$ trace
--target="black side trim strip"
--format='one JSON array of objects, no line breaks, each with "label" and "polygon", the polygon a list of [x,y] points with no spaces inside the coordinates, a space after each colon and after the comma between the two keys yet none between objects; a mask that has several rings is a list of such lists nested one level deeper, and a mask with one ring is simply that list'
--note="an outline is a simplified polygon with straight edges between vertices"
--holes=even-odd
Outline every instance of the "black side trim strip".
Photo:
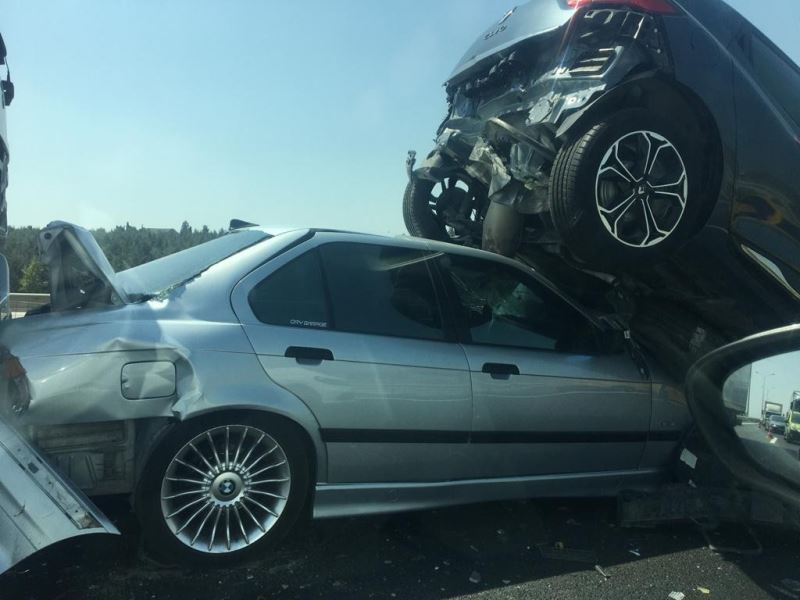
[{"label": "black side trim strip", "polygon": [[369,443],[469,443],[470,432],[453,431],[397,430],[366,429],[321,429],[323,442]]},{"label": "black side trim strip", "polygon": [[523,443],[639,443],[647,441],[678,441],[682,432],[675,431],[640,432],[636,431],[566,432],[506,431],[485,431],[481,432],[422,430],[345,429],[321,429],[322,441],[329,443],[445,443],[454,444],[463,443],[490,444]]}]

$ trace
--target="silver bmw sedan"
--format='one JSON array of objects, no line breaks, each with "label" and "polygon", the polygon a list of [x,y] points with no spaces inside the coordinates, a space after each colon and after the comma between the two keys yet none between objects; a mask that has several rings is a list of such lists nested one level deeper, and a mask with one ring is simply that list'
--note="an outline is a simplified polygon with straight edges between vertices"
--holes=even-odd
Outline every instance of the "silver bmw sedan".
[{"label": "silver bmw sedan", "polygon": [[533,269],[494,254],[433,241],[322,230],[295,230],[272,235],[258,228],[242,228],[207,243],[122,272],[114,272],[89,232],[74,225],[58,222],[41,231],[39,245],[50,275],[50,304],[0,326],[4,380],[3,418],[88,495],[131,494],[150,548],[173,559],[217,561],[263,551],[287,533],[306,511],[320,518],[420,509],[462,503],[541,496],[600,496],[657,485],[691,419],[683,395],[624,334],[569,299]]}]

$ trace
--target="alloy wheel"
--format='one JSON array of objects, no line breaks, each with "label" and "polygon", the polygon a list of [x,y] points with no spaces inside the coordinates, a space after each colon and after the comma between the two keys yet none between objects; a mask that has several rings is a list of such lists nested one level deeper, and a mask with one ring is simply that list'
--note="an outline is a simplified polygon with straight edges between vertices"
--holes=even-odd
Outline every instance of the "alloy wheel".
[{"label": "alloy wheel", "polygon": [[645,130],[628,133],[615,141],[605,153],[597,172],[595,190],[596,206],[603,225],[614,238],[624,245],[641,248],[654,246],[666,240],[678,227],[685,212],[688,192],[688,181],[686,168],[683,159],[675,146],[667,138],[657,133]]},{"label": "alloy wheel", "polygon": [[197,435],[179,450],[168,465],[161,486],[161,503],[162,515],[169,529],[182,543],[199,552],[217,554],[233,552],[251,545],[261,539],[278,521],[286,505],[291,487],[291,473],[286,453],[274,438],[256,427],[241,425],[228,425],[211,428]]}]

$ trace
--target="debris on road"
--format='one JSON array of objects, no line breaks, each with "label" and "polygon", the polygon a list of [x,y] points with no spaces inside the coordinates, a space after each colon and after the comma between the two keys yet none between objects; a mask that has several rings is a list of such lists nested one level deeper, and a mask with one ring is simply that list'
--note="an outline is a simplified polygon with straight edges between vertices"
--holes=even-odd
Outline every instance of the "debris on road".
[{"label": "debris on road", "polygon": [[680,455],[680,461],[685,463],[689,468],[694,469],[696,468],[697,460],[697,456],[688,449],[684,448]]},{"label": "debris on road", "polygon": [[610,577],[611,576],[604,572],[604,571],[600,565],[596,564],[594,567],[597,572],[602,575],[605,579],[609,579]]},{"label": "debris on road", "polygon": [[641,557],[641,551],[638,543],[631,541],[629,541],[626,545],[627,552],[637,557]]},{"label": "debris on road", "polygon": [[669,594],[669,598],[673,600],[684,600],[685,596],[685,594],[681,592],[677,591],[673,591]]},{"label": "debris on road", "polygon": [[710,589],[700,586],[699,586],[695,589],[699,592],[706,595],[710,594]]},{"label": "debris on road", "polygon": [[473,571],[469,577],[469,581],[474,584],[477,584],[481,582],[482,578],[479,572],[475,571]]}]

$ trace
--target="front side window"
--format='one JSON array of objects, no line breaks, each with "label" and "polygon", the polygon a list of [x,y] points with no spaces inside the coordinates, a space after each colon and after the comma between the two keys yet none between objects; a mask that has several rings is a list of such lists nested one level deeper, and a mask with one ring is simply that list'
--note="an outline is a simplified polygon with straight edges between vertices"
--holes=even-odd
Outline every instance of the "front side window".
[{"label": "front side window", "polygon": [[276,325],[325,329],[329,328],[329,318],[324,286],[317,251],[310,251],[280,268],[254,287],[248,298],[251,309],[257,318],[264,323]]},{"label": "front side window", "polygon": [[443,270],[457,297],[461,314],[472,343],[518,347],[531,349],[582,353],[593,352],[595,347],[593,325],[568,303],[534,279],[509,266],[487,260],[448,254],[440,260]]},{"label": "front side window", "polygon": [[319,248],[330,295],[335,328],[341,331],[435,340],[444,339],[441,313],[427,262],[435,255],[420,250],[368,244],[346,243],[332,243]]}]

